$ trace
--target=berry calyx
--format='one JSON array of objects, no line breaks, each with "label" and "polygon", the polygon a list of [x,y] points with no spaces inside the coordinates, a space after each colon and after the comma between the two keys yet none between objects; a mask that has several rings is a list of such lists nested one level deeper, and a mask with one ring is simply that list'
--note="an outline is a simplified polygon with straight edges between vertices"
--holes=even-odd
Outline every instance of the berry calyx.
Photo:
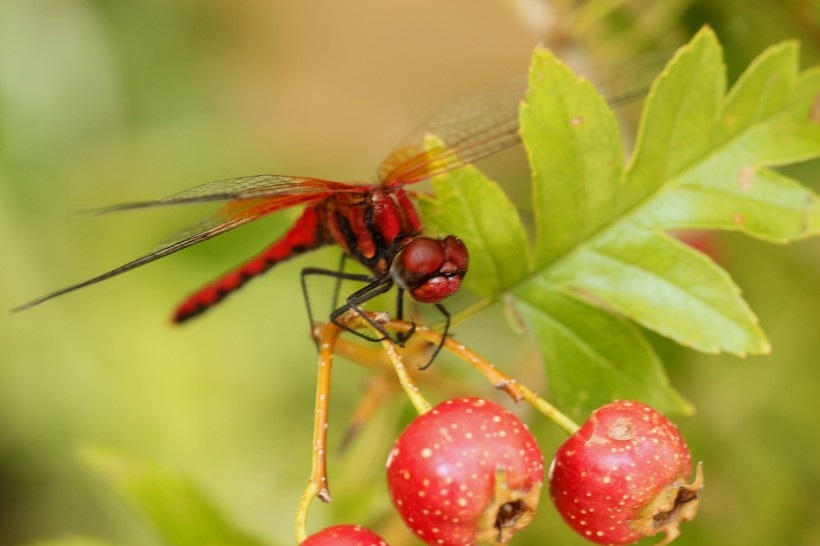
[{"label": "berry calyx", "polygon": [[639,402],[617,401],[599,408],[558,450],[550,468],[550,491],[554,504],[565,520],[574,530],[592,542],[608,545],[622,545],[634,543],[641,538],[665,531],[666,535],[661,544],[666,544],[678,536],[680,522],[691,520],[696,514],[703,482],[701,466],[697,468],[695,480],[687,485],[692,469],[690,451],[679,431],[668,419],[652,408]]},{"label": "berry calyx", "polygon": [[374,532],[366,528],[356,525],[344,524],[326,528],[303,541],[300,546],[388,546],[386,542]]},{"label": "berry calyx", "polygon": [[462,546],[485,543],[506,543],[532,520],[539,500],[544,470],[543,457],[533,436],[517,417],[499,405],[479,398],[462,398],[444,402],[416,419],[405,429],[396,442],[387,461],[387,480],[393,504],[409,528],[425,543],[440,546]]}]

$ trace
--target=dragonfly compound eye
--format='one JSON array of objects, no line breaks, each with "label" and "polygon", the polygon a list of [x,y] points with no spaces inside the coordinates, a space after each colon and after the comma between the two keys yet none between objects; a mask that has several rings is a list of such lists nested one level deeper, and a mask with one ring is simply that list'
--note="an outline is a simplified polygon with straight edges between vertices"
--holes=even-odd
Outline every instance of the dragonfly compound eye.
[{"label": "dragonfly compound eye", "polygon": [[465,245],[457,237],[449,236],[442,240],[420,237],[408,243],[394,261],[391,268],[391,275],[398,286],[408,290],[415,300],[424,303],[435,303],[451,295],[459,289],[461,281],[466,273],[468,262],[468,255]]},{"label": "dragonfly compound eye", "polygon": [[468,252],[466,247],[460,239],[454,236],[450,235],[443,240],[443,243],[446,255],[446,260],[450,262],[461,272],[463,277],[468,267]]}]

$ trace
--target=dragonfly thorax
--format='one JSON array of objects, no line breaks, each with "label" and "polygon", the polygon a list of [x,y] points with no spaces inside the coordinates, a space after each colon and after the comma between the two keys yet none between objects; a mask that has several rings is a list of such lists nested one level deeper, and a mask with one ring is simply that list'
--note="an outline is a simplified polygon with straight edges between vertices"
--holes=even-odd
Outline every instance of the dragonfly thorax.
[{"label": "dragonfly thorax", "polygon": [[455,293],[459,289],[468,267],[468,252],[463,242],[455,236],[450,236],[440,239],[418,236],[402,247],[400,251],[393,260],[390,267],[390,274],[393,281],[397,286],[408,291],[415,300],[424,303],[436,303]]}]

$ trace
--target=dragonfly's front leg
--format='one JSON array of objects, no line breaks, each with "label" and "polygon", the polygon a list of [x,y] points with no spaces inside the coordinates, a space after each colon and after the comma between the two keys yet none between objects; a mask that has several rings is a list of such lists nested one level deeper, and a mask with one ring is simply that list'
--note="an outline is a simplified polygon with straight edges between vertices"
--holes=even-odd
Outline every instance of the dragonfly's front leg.
[{"label": "dragonfly's front leg", "polygon": [[[307,285],[307,277],[315,275],[324,276],[333,278],[340,282],[343,280],[348,280],[360,282],[373,283],[376,279],[370,275],[346,273],[339,271],[328,270],[319,268],[309,267],[301,270],[301,284],[307,311],[310,328],[313,329],[314,325],[313,313]],[[335,320],[333,322],[346,330],[351,330]],[[339,310],[335,309],[331,314],[331,317],[335,316],[338,317],[342,313],[334,314]],[[318,340],[315,341],[318,349]]]},{"label": "dragonfly's front leg", "polygon": [[[404,295],[405,289],[401,288],[397,289],[396,314],[397,320],[404,321],[403,313]],[[396,334],[396,338],[400,346],[404,347],[405,344],[415,332],[416,326],[415,322],[411,318],[410,322],[413,327],[407,332],[400,332]]]},{"label": "dragonfly's front leg", "polygon": [[[384,328],[366,314],[360,305],[392,289],[393,283],[390,277],[386,276],[374,280],[366,286],[355,292],[346,299],[346,304],[335,310],[331,315],[331,320],[340,327],[369,341],[379,342],[388,339],[392,339],[389,334]],[[383,336],[378,338],[356,330],[344,324],[339,318],[349,310],[353,310],[357,314],[376,331]]]},{"label": "dragonfly's front leg", "polygon": [[[427,364],[419,368],[420,370],[424,370],[430,367],[437,356],[439,354],[445,343],[448,335],[451,323],[451,316],[448,310],[441,304],[437,303],[435,306],[445,319],[445,325],[442,333],[441,340],[436,347]],[[413,327],[410,333],[415,332],[415,323]]]}]

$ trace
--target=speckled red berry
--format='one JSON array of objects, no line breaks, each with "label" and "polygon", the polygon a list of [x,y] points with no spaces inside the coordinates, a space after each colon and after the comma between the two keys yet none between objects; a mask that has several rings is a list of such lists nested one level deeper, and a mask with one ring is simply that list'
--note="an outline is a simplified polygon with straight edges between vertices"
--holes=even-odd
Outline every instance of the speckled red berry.
[{"label": "speckled red berry", "polygon": [[534,437],[517,417],[499,405],[477,398],[464,398],[446,401],[414,420],[404,431],[394,445],[387,462],[387,479],[393,503],[408,527],[426,544],[441,546],[462,546],[487,543],[507,543],[515,532],[525,527],[533,517],[538,503],[543,480],[544,462]]},{"label": "speckled red berry", "polygon": [[386,542],[374,532],[366,528],[356,525],[343,524],[326,528],[319,532],[309,537],[301,543],[301,546],[388,546]]},{"label": "speckled red berry", "polygon": [[702,488],[702,473],[699,465],[694,483],[687,485],[692,469],[690,451],[679,431],[668,419],[649,406],[637,402],[617,401],[597,409],[580,429],[558,449],[550,469],[550,494],[557,508],[567,523],[582,536],[598,544],[613,545],[631,544],[644,537],[665,531],[664,545],[679,535],[678,524],[693,518],[697,510],[699,493]]}]

